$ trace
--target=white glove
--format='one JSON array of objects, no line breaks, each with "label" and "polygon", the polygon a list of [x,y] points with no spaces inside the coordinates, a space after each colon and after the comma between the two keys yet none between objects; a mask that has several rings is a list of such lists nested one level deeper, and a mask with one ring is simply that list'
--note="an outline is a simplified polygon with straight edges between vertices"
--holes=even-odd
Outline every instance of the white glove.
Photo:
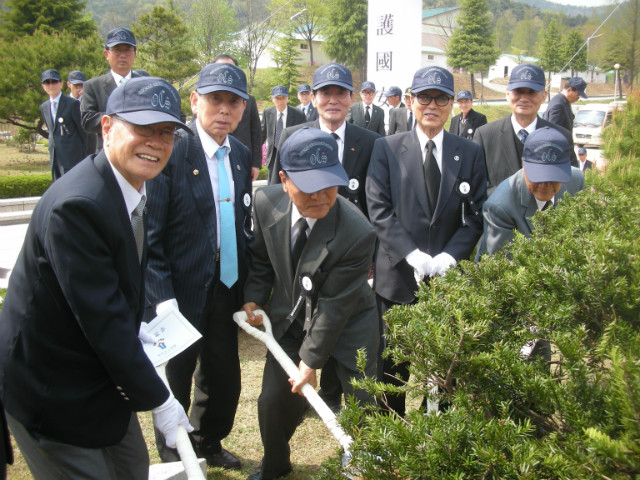
[{"label": "white glove", "polygon": [[419,285],[423,278],[429,273],[433,259],[430,255],[423,252],[418,249],[416,249],[409,253],[405,258],[408,263],[414,270],[414,276],[418,285]]},{"label": "white glove", "polygon": [[156,305],[156,315],[160,315],[161,313],[165,311],[172,306],[177,310],[179,310],[178,304],[176,299],[172,298],[162,302]]},{"label": "white glove", "polygon": [[191,425],[183,407],[175,398],[171,393],[168,399],[160,406],[152,410],[153,421],[156,427],[161,431],[165,438],[166,445],[170,448],[175,448],[178,426],[183,426],[189,432],[195,430]]},{"label": "white glove", "polygon": [[452,266],[456,264],[456,260],[452,256],[445,252],[441,252],[441,253],[435,256],[431,264],[431,269],[429,273],[430,278],[436,275],[444,275],[448,269]]},{"label": "white glove", "polygon": [[138,336],[139,340],[143,343],[149,343],[154,344],[156,340],[155,339],[147,330],[148,324],[144,322],[141,322],[139,330],[139,334]]}]

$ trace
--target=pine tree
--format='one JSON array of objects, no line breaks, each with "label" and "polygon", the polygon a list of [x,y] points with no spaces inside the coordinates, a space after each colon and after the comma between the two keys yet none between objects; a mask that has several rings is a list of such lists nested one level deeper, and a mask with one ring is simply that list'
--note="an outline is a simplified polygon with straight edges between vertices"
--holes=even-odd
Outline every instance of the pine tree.
[{"label": "pine tree", "polygon": [[300,56],[297,46],[298,42],[294,36],[292,29],[278,38],[272,51],[272,57],[277,66],[277,70],[276,83],[288,88],[291,105],[296,105],[297,86],[300,80],[300,74],[297,62]]},{"label": "pine tree", "polygon": [[562,45],[563,66],[570,62],[569,67],[571,71],[571,76],[573,77],[577,71],[583,71],[587,70],[587,50],[585,45],[583,48],[584,42],[584,38],[578,30],[572,30],[565,39]]},{"label": "pine tree", "polygon": [[458,26],[454,30],[447,47],[448,63],[452,68],[469,70],[471,77],[472,94],[475,98],[474,77],[474,72],[488,70],[490,66],[494,64],[500,54],[494,43],[488,6],[485,0],[462,0],[460,4],[462,11],[461,15],[457,18]]},{"label": "pine tree", "polygon": [[339,0],[327,0],[325,4],[325,16],[327,20],[327,25],[324,31],[325,41],[323,48],[327,54],[336,61],[360,72],[361,78],[365,78],[367,45],[367,23],[368,19],[367,12],[368,0],[353,0],[349,1]]},{"label": "pine tree", "polygon": [[85,13],[86,0],[5,0],[3,9],[0,13],[0,32],[2,36],[10,40],[26,35],[31,35],[37,30],[47,33],[58,33],[64,31],[82,37],[95,32],[97,28],[94,22]]},{"label": "pine tree", "polygon": [[192,3],[189,13],[187,25],[190,38],[198,54],[197,61],[201,67],[212,62],[216,55],[225,53],[233,56],[239,48],[235,47],[233,34],[237,29],[237,24],[233,10],[226,0],[197,0]]},{"label": "pine tree", "polygon": [[548,71],[548,84],[550,90],[550,82],[552,73],[559,72],[564,65],[561,47],[563,40],[555,17],[549,23],[546,29],[541,32],[542,40],[539,55],[539,64],[542,69]]}]

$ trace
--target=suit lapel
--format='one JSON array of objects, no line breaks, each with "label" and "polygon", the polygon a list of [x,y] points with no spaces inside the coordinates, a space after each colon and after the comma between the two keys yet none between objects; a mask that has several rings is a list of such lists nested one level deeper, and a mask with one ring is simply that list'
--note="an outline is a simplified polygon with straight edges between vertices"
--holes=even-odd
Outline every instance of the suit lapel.
[{"label": "suit lapel", "polygon": [[428,219],[430,220],[432,216],[428,201],[425,182],[423,158],[417,135],[414,129],[410,134],[404,136],[397,159],[400,164],[405,166],[408,176],[408,180],[416,194],[417,199],[420,206]]},{"label": "suit lapel", "polygon": [[518,170],[521,168],[520,159],[514,141],[513,127],[511,123],[511,116],[507,116],[503,121],[501,132],[502,136],[502,141],[498,142],[498,147],[500,151],[496,158],[505,160],[509,165],[509,171],[513,172]]},{"label": "suit lapel", "polygon": [[444,131],[443,150],[441,158],[442,162],[441,183],[437,205],[433,216],[433,220],[437,219],[449,201],[454,189],[462,161],[462,153],[460,150],[460,143],[454,141],[454,135]]},{"label": "suit lapel", "polygon": [[45,103],[43,107],[43,112],[42,112],[46,122],[49,133],[53,136],[54,132],[54,131],[53,125],[54,126],[53,120],[51,114],[51,101],[50,99],[45,102]]},{"label": "suit lapel", "polygon": [[[269,250],[281,252],[280,261],[272,263],[274,270],[275,278],[283,278],[283,285],[292,285],[293,279],[293,268],[291,256],[291,227],[290,223],[291,213],[291,202],[287,194],[284,192],[273,211],[273,219],[271,223],[264,226],[263,233],[267,246]],[[284,246],[282,240],[284,238]],[[293,297],[293,290],[291,294]]]},{"label": "suit lapel", "polygon": [[324,218],[318,220],[311,232],[301,256],[297,269],[293,278],[292,291],[296,292],[294,297],[297,297],[300,287],[297,279],[302,274],[314,275],[324,261],[328,254],[327,244],[331,242],[335,236],[336,230],[338,203],[334,206]]},{"label": "suit lapel", "polygon": [[[359,137],[353,133],[353,126],[347,122],[345,130],[344,148],[343,155],[342,164],[348,176],[351,176],[355,170],[355,167],[357,163],[359,154]],[[359,179],[362,184],[365,179]]]}]

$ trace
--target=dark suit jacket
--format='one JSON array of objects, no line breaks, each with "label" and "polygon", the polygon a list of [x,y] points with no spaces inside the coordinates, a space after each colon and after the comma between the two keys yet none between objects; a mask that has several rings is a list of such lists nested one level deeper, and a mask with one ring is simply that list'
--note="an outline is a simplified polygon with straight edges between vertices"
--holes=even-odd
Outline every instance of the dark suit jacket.
[{"label": "dark suit jacket", "polygon": [[[106,110],[107,101],[109,96],[117,86],[110,70],[105,74],[91,79],[84,83],[83,92],[81,99],[81,110],[82,124],[86,132],[97,134],[96,154],[103,146],[102,137],[101,120]],[[132,79],[139,75],[132,71]]]},{"label": "dark suit jacket", "polygon": [[[380,137],[375,133],[347,122],[345,129],[345,141],[342,164],[350,180],[350,187],[339,187],[338,193],[352,202],[368,217],[365,189],[365,182],[375,140]],[[283,130],[280,140],[280,145],[283,145],[287,138],[298,129],[307,126],[320,129],[320,119],[314,122],[310,122]],[[278,173],[281,169],[279,153],[269,170],[269,184],[281,183]]]},{"label": "dark suit jacket", "polygon": [[[194,326],[199,326],[210,286],[216,273],[215,259],[217,248],[216,212],[211,183],[204,152],[195,125],[193,125],[194,136],[186,135],[176,143],[169,161],[162,173],[147,183],[148,199],[148,224],[149,261],[147,272],[147,301],[150,308],[148,314],[152,319],[155,314],[155,304],[176,297],[181,312]],[[246,247],[251,228],[251,160],[249,150],[237,140],[230,136],[230,156],[234,185],[234,206],[238,255],[238,284],[242,285],[246,272]],[[239,308],[242,302],[241,298],[230,299]]]},{"label": "dark suit jacket", "polygon": [[[318,118],[318,114],[317,109],[313,104],[313,102],[310,102],[309,105],[308,110],[305,116],[306,116],[306,121],[314,121]],[[297,107],[302,111],[302,104]]]},{"label": "dark suit jacket", "polygon": [[462,113],[452,117],[449,129],[450,133],[461,136],[472,141],[475,130],[483,125],[487,124],[487,119],[485,115],[477,112],[472,109],[468,113],[465,123],[461,125]]},{"label": "dark suit jacket", "polygon": [[144,352],[138,334],[144,306],[144,275],[145,251],[141,267],[129,216],[121,191],[104,152],[81,162],[46,191],[34,210],[22,249],[12,274],[4,305],[0,313],[0,388],[6,411],[29,430],[72,445],[90,448],[109,446],[119,442],[127,432],[132,412],[150,410],[162,404],[168,397],[168,391]]},{"label": "dark suit jacket", "polygon": [[572,133],[575,116],[572,111],[571,104],[562,92],[560,92],[552,98],[548,104],[546,110],[543,115],[543,118],[548,121],[566,129]]},{"label": "dark suit jacket", "polygon": [[74,98],[61,94],[58,105],[55,119],[51,119],[51,99],[47,100],[40,105],[41,114],[49,132],[48,144],[52,174],[54,181],[59,178],[87,156],[88,152],[88,137],[81,124],[80,109],[80,102]]},{"label": "dark suit jacket", "polygon": [[[267,152],[266,161],[269,168],[271,163],[276,155],[278,146],[273,144],[275,135],[277,118],[277,108],[273,106],[265,109],[263,113],[262,126],[262,143],[267,143]],[[283,126],[283,132],[286,127],[294,126],[306,122],[305,116],[302,111],[287,104],[287,112],[286,125]]]},{"label": "dark suit jacket", "polygon": [[246,146],[250,151],[251,155],[252,167],[258,168],[262,168],[262,143],[260,118],[255,98],[253,95],[249,95],[249,99],[246,102],[246,106],[241,120],[237,127],[231,134]]},{"label": "dark suit jacket", "polygon": [[339,197],[327,216],[317,221],[309,236],[296,269],[291,260],[291,200],[278,184],[258,189],[255,196],[254,219],[255,242],[250,247],[250,272],[245,285],[245,300],[264,306],[269,302],[269,316],[273,326],[274,338],[280,339],[292,323],[287,318],[300,294],[300,274],[310,275],[317,290],[310,326],[306,325],[306,333],[299,352],[301,359],[311,368],[321,368],[330,356],[352,369],[356,368],[356,350],[365,347],[369,365],[375,365],[379,338],[378,316],[372,291],[366,280],[375,246],[375,235],[371,227],[353,205]]},{"label": "dark suit jacket", "polygon": [[[490,196],[494,189],[505,179],[517,172],[522,166],[521,156],[518,152],[518,147],[523,148],[515,143],[520,141],[515,137],[510,115],[502,119],[489,123],[476,130],[473,141],[480,144],[484,151],[487,169],[487,192]],[[571,166],[578,166],[577,159],[574,151],[571,133],[565,129],[547,121],[539,117],[537,120],[536,129],[546,126],[558,129],[569,141],[571,148]]]},{"label": "dark suit jacket", "polygon": [[1,400],[0,402],[0,479],[4,480],[6,477],[6,464],[13,464],[13,454],[8,427]]},{"label": "dark suit jacket", "polygon": [[583,170],[588,170],[592,168],[593,164],[593,162],[588,160],[585,160],[585,165]]},{"label": "dark suit jacket", "polygon": [[392,135],[396,133],[407,132],[407,109],[404,105],[389,110],[389,120],[388,135]]},{"label": "dark suit jacket", "polygon": [[[533,230],[532,218],[538,210],[536,199],[527,188],[522,168],[499,185],[491,196],[483,205],[484,231],[476,256],[477,262],[484,253],[493,254],[507,243],[512,241],[515,235],[514,231],[518,231],[527,237],[531,237]],[[556,202],[564,197],[565,193],[573,195],[584,188],[584,177],[578,168],[572,168],[570,181],[562,186],[555,198]]]},{"label": "dark suit jacket", "polygon": [[[376,256],[374,288],[380,296],[395,303],[410,303],[415,300],[414,294],[417,289],[412,267],[406,262],[405,257],[416,248],[433,256],[445,251],[457,261],[469,258],[482,232],[481,206],[486,198],[486,169],[481,149],[471,141],[444,132],[442,163],[442,176],[438,202],[434,213],[430,211],[427,195],[422,154],[416,130],[378,139],[375,143],[366,183],[366,192],[370,218],[380,242]],[[470,188],[467,201],[459,195],[460,182],[467,182]],[[462,222],[462,205],[464,201],[466,227]]]},{"label": "dark suit jacket", "polygon": [[384,111],[378,106],[372,104],[371,106],[370,121],[368,127],[366,124],[364,114],[365,110],[365,106],[363,102],[356,102],[353,106],[347,116],[346,121],[366,129],[377,133],[381,136],[385,136],[385,132]]}]

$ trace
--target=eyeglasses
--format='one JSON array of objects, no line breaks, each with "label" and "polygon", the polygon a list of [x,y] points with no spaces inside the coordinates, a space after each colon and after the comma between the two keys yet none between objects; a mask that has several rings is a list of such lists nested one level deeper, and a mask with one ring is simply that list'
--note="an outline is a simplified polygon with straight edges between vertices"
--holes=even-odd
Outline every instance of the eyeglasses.
[{"label": "eyeglasses", "polygon": [[50,85],[59,83],[61,81],[53,80],[46,80],[43,82],[41,82],[45,85]]},{"label": "eyeglasses", "polygon": [[135,51],[135,47],[129,45],[127,46],[120,45],[113,47],[109,47],[108,51],[118,54],[130,54],[134,52]]},{"label": "eyeglasses", "polygon": [[440,107],[446,107],[452,99],[452,97],[443,94],[434,97],[429,95],[425,93],[416,94],[419,104],[427,106],[431,104],[432,100],[435,100],[436,105]]},{"label": "eyeglasses", "polygon": [[175,127],[167,127],[159,129],[148,125],[137,125],[129,122],[116,115],[112,117],[132,127],[135,133],[146,138],[150,138],[158,135],[161,141],[166,144],[173,144],[174,140],[179,136],[176,132]]}]

